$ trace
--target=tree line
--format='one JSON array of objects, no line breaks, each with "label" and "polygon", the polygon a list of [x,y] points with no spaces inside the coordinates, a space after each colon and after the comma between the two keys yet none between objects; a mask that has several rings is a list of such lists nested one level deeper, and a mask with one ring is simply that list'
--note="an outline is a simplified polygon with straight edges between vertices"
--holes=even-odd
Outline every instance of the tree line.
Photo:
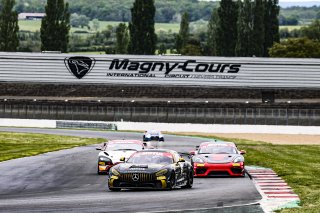
[{"label": "tree line", "polygon": [[[70,12],[71,14],[75,13],[79,15],[83,15],[90,19],[90,20],[97,19],[101,21],[116,21],[129,22],[131,19],[131,15],[130,11],[135,0],[95,0],[91,1],[85,0],[67,0],[70,6]],[[188,11],[190,15],[192,22],[201,19],[208,20],[210,16],[211,8],[217,4],[216,2],[212,2],[189,0],[155,0],[155,6],[157,10],[155,14],[155,20],[158,24],[160,22],[162,23],[179,22],[182,11]],[[45,0],[16,0],[16,5],[15,9],[18,13],[25,12],[44,12]]]},{"label": "tree line", "polygon": [[208,32],[209,36],[208,46],[208,50],[209,55],[228,56],[241,56],[245,57],[250,56],[264,57],[268,56],[268,49],[272,46],[274,42],[279,42],[279,20],[278,22],[279,11],[278,0],[258,0],[254,1],[246,0],[242,1],[222,0],[219,8],[213,10],[211,18],[209,22],[209,28]]},{"label": "tree line", "polygon": [[[282,57],[305,58],[320,58],[320,20],[316,18],[316,20],[312,22],[309,26],[303,27],[299,30],[295,30],[296,35],[292,37],[287,39],[283,39],[283,41],[279,43],[275,43],[269,50],[270,55],[273,57]],[[284,30],[279,32],[286,31]]]},{"label": "tree line", "polygon": [[[222,0],[218,8],[213,9],[207,28],[207,36],[205,42],[197,41],[193,35],[185,36],[181,34],[177,36],[177,51],[182,54],[193,55],[228,56],[232,56],[249,57],[253,56],[260,57],[265,57],[269,56],[269,48],[276,42],[280,42],[279,31],[279,12],[280,8],[277,0],[255,0],[257,1],[246,0],[242,1]],[[189,21],[182,19],[180,32],[186,31],[181,29],[187,28],[186,24]],[[182,42],[188,45],[180,47],[181,42],[179,41],[182,36],[186,41]]]},{"label": "tree line", "polygon": [[[48,0],[45,6],[45,10],[46,16],[42,19],[40,32],[41,46],[41,51],[56,51],[67,52],[68,50],[69,37],[70,23],[70,19],[69,6],[67,2],[65,5],[64,0]],[[17,51],[19,46],[19,34],[18,17],[18,13],[14,10],[15,0],[1,0],[0,17],[0,51]]]},{"label": "tree line", "polygon": [[[91,20],[96,19],[103,21],[118,21],[129,22],[131,19],[131,15],[130,10],[133,4],[134,0],[95,0],[91,1],[85,0],[68,0],[70,7],[70,13],[73,14],[83,15]],[[217,2],[190,0],[155,0],[155,6],[157,9],[155,15],[155,22],[160,23],[180,22],[181,16],[184,12],[188,12],[191,22],[202,19],[208,21],[210,18],[212,7],[219,7]],[[280,25],[295,25],[307,19],[309,20],[313,19],[320,18],[320,6],[306,7],[295,6],[297,7],[281,8],[280,15]],[[44,12],[45,0],[16,0],[15,10],[19,13],[26,12]]]},{"label": "tree line", "polygon": [[[285,55],[293,58],[293,54],[284,54],[284,51],[294,51],[294,48],[283,50],[283,47],[294,44],[318,47],[319,35],[319,22],[317,21],[308,27],[302,28],[301,33],[307,40],[291,41],[290,38],[280,42],[279,25],[279,11],[278,0],[258,0],[254,1],[246,0],[241,1],[221,0],[219,6],[211,8],[211,12],[209,22],[199,21],[190,25],[191,18],[189,12],[185,11],[181,17],[179,34],[161,32],[156,35],[154,26],[156,13],[155,0],[135,0],[131,9],[131,19],[129,24],[123,23],[114,28],[110,26],[106,29],[84,39],[80,36],[69,33],[71,24],[69,3],[62,0],[48,0],[44,8],[46,15],[42,20],[40,32],[33,33],[27,32],[19,32],[17,21],[17,13],[14,9],[15,0],[1,0],[0,23],[0,51],[36,51],[35,46],[40,45],[42,51],[59,51],[63,52],[74,51],[98,51],[103,51],[107,53],[130,54],[164,54],[168,52],[186,55],[235,56],[249,57],[253,56],[262,57],[281,57]],[[307,53],[297,53],[296,56],[313,57],[319,57],[316,49]],[[32,47],[25,46],[25,41],[32,43]],[[307,48],[304,48],[305,52],[309,52]]]}]

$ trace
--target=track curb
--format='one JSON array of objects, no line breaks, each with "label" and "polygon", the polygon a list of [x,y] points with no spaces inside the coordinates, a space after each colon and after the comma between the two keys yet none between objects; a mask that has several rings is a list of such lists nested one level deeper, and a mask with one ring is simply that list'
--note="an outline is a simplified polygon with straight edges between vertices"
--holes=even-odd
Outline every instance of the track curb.
[{"label": "track curb", "polygon": [[253,182],[258,190],[262,197],[260,204],[265,213],[271,213],[277,210],[285,208],[298,208],[300,203],[300,199],[298,195],[294,193],[290,186],[270,168],[259,167],[255,166],[246,166],[246,169],[252,178]]}]

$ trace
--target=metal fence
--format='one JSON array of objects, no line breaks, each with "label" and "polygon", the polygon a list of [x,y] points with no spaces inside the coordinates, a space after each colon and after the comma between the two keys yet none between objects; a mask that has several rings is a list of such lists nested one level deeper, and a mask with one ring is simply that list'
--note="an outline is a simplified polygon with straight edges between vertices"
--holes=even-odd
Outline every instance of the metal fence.
[{"label": "metal fence", "polygon": [[43,119],[66,120],[74,120],[117,121],[148,122],[186,123],[222,124],[248,124],[271,125],[290,125],[313,126],[320,126],[320,109],[314,109],[272,108],[250,107],[244,108],[204,108],[172,107],[168,106],[158,107],[138,107],[134,106],[130,107],[126,106],[104,106],[98,105],[94,106],[86,105],[77,105],[33,104],[6,103],[4,102],[0,104],[0,118]]}]

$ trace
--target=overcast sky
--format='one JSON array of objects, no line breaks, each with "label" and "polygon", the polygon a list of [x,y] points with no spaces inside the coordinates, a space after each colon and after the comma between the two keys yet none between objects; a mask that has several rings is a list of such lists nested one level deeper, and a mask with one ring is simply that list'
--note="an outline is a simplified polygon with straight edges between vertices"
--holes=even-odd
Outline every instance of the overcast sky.
[{"label": "overcast sky", "polygon": [[[293,6],[313,6],[314,4],[316,5],[320,5],[320,0],[279,0],[280,5],[291,6],[289,5]],[[200,1],[221,1],[219,0],[197,0]],[[295,1],[298,4],[296,5],[295,5]]]},{"label": "overcast sky", "polygon": [[279,0],[279,2],[320,2],[320,0]]},{"label": "overcast sky", "polygon": [[[279,2],[319,2],[320,4],[320,0],[279,0]],[[220,1],[218,0],[201,0],[204,1]]]}]

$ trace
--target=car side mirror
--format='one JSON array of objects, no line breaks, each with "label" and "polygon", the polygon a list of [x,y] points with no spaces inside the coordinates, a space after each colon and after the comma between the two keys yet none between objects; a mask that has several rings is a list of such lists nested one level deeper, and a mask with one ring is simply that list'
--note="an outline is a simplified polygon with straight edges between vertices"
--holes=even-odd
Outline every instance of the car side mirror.
[{"label": "car side mirror", "polygon": [[190,151],[189,154],[191,155],[195,155],[197,153],[194,151]]},{"label": "car side mirror", "polygon": [[122,162],[126,161],[125,160],[125,157],[121,157],[120,160]]},{"label": "car side mirror", "polygon": [[102,150],[104,146],[105,147],[107,144],[105,141],[103,144],[102,143],[100,147],[96,147],[96,150]]},{"label": "car side mirror", "polygon": [[246,154],[246,151],[245,150],[241,150],[240,153],[242,155]]},{"label": "car side mirror", "polygon": [[177,162],[185,162],[185,159],[183,158],[179,158],[179,161]]}]

